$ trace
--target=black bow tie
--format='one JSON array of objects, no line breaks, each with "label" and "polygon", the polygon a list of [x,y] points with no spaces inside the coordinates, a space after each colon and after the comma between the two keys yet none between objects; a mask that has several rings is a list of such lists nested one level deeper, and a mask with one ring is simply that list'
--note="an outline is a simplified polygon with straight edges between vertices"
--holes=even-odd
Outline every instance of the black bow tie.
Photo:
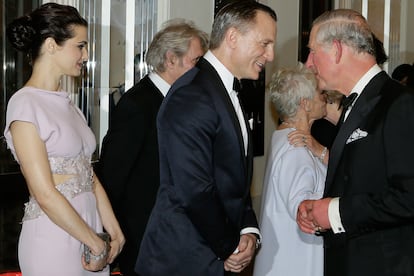
[{"label": "black bow tie", "polygon": [[341,102],[341,107],[342,105],[343,110],[347,110],[352,104],[356,98],[358,94],[354,92],[355,93],[351,93],[348,97],[344,97]]},{"label": "black bow tie", "polygon": [[239,92],[241,91],[241,85],[240,81],[236,78],[234,78],[233,85],[233,89],[234,91]]},{"label": "black bow tie", "polygon": [[342,124],[344,122],[345,114],[356,98],[357,97],[357,93],[353,92],[355,93],[351,93],[348,97],[343,97],[342,102],[341,100],[342,111],[340,117],[337,124],[338,129]]}]

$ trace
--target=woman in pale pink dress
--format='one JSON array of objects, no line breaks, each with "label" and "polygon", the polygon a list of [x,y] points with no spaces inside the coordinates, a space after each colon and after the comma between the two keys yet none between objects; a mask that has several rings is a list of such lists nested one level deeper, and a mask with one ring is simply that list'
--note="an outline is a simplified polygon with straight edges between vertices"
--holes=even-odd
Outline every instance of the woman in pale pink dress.
[{"label": "woman in pale pink dress", "polygon": [[[61,91],[60,84],[62,75],[79,76],[84,62],[88,59],[87,46],[87,23],[73,7],[51,3],[47,3],[25,16],[15,19],[7,28],[8,39],[15,48],[27,54],[33,67],[32,74],[26,84],[12,96],[8,104],[4,134],[10,149],[19,163],[30,193],[29,202],[26,203],[19,243],[19,264],[24,276],[36,276],[51,275],[66,276],[109,275],[109,265],[123,248],[124,237],[112,209],[105,192],[92,170],[91,157],[96,145],[95,138],[88,126],[82,113],[71,101],[67,92]],[[111,243],[106,242],[97,235],[104,230],[111,236]],[[84,245],[88,247],[89,262],[85,260]]]}]

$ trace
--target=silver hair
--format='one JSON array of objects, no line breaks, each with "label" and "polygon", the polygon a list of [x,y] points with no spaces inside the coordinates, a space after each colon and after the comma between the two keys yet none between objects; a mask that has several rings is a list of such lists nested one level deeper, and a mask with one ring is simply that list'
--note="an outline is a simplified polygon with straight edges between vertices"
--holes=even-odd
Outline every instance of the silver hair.
[{"label": "silver hair", "polygon": [[166,71],[165,64],[167,51],[170,51],[179,58],[183,57],[189,49],[192,38],[198,38],[204,51],[207,51],[208,47],[208,34],[197,28],[193,22],[185,19],[177,18],[168,21],[164,23],[160,31],[157,32],[150,44],[145,56],[147,64],[154,70],[160,73]]},{"label": "silver hair", "polygon": [[338,9],[336,10],[328,11],[319,16],[313,23],[313,27],[317,32],[315,37],[316,43],[329,44],[336,40],[350,47],[358,53],[366,53],[376,56],[373,33],[365,18],[358,12],[350,9]]},{"label": "silver hair", "polygon": [[296,115],[302,99],[313,99],[315,92],[317,89],[317,81],[313,72],[308,69],[300,62],[295,68],[286,68],[280,70],[273,75],[269,84],[270,98],[276,111],[282,119],[286,119],[294,117]]}]

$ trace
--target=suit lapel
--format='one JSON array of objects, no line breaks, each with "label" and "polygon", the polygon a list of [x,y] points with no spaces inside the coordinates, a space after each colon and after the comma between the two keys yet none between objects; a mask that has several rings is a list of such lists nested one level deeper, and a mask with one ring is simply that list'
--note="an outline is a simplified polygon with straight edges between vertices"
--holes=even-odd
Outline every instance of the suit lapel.
[{"label": "suit lapel", "polygon": [[[240,151],[242,152],[243,156],[245,156],[244,142],[240,125],[236,112],[232,103],[229,95],[221,79],[216,70],[212,67],[210,63],[203,58],[201,58],[197,65],[200,70],[208,72],[210,74],[208,83],[206,82],[209,87],[212,91],[217,91],[219,96],[224,104],[225,104],[226,112],[228,112],[232,122],[233,127],[235,131],[239,144]],[[251,141],[250,132],[250,127],[246,130],[248,131],[249,141]],[[248,143],[248,153],[250,149],[250,143]],[[246,162],[242,162],[245,167],[247,166]],[[246,118],[243,119],[247,125]],[[217,81],[210,81],[214,79]],[[245,115],[244,110],[243,113]]]},{"label": "suit lapel", "polygon": [[[247,154],[246,159],[248,169],[249,173],[253,167],[253,155],[252,138],[252,133],[249,122],[248,122],[247,118],[246,113],[243,106],[241,101],[240,100],[240,104],[243,114],[244,121],[246,128],[248,136]],[[244,146],[244,141],[242,135],[239,122],[237,117],[237,124],[239,125],[241,140],[242,138],[242,146]],[[242,149],[244,153],[244,147]]]},{"label": "suit lapel", "polygon": [[347,119],[340,128],[332,146],[330,152],[325,191],[329,191],[329,188],[332,183],[342,156],[343,151],[347,140],[350,136],[361,124],[364,119],[374,108],[382,97],[380,93],[383,86],[387,78],[386,72],[381,72],[372,79],[364,89],[352,108]]},{"label": "suit lapel", "polygon": [[253,166],[253,153],[252,132],[250,128],[250,126],[247,120],[246,119],[246,113],[244,113],[245,120],[248,134],[248,144],[246,161],[247,171],[247,179],[248,183],[246,184],[250,184],[252,178]]}]

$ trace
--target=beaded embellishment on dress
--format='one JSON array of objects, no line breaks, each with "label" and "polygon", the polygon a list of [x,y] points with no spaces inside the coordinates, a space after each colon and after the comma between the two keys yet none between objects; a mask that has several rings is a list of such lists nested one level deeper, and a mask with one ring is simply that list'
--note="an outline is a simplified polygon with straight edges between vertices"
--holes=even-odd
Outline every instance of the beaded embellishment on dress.
[{"label": "beaded embellishment on dress", "polygon": [[[92,175],[93,177],[91,162],[90,158],[79,154],[77,157],[67,158],[69,157],[49,157],[49,161],[51,168],[52,174],[67,175],[71,176],[69,179],[55,186],[58,191],[67,199],[71,199],[82,193],[92,191]],[[35,198],[30,197],[28,202],[25,205],[25,210],[23,220],[24,221],[36,218],[45,214],[44,213],[38,204]]]}]

